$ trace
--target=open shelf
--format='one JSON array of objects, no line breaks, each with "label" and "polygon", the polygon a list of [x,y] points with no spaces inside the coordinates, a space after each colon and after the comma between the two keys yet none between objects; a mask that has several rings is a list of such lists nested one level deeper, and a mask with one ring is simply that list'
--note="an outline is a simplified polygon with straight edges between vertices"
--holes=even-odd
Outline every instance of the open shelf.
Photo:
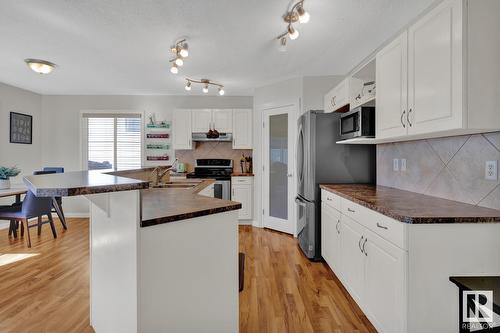
[{"label": "open shelf", "polygon": [[381,142],[376,139],[377,138],[354,138],[352,139],[348,139],[335,142],[338,144],[376,144]]}]

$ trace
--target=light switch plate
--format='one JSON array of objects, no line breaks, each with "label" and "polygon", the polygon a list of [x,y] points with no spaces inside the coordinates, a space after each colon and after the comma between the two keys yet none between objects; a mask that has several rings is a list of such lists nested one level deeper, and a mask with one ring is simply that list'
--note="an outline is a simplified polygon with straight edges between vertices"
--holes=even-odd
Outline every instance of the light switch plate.
[{"label": "light switch plate", "polygon": [[407,170],[407,160],[403,158],[404,159],[401,159],[400,171],[401,170],[403,172]]},{"label": "light switch plate", "polygon": [[496,181],[498,178],[498,161],[486,161],[485,166],[485,180],[492,180]]},{"label": "light switch plate", "polygon": [[395,158],[397,159],[393,159],[393,171],[399,171],[399,159]]}]

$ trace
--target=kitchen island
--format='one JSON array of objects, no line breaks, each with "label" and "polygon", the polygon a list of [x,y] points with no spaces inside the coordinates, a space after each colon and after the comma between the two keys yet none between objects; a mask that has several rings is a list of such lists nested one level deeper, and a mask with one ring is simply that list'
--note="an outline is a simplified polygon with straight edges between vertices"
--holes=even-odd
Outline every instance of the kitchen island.
[{"label": "kitchen island", "polygon": [[242,206],[238,203],[198,195],[212,180],[190,180],[184,184],[180,181],[165,184],[159,188],[150,188],[150,182],[132,173],[109,174],[93,171],[82,171],[25,177],[24,181],[30,190],[38,196],[64,196],[85,195],[90,202],[90,226],[91,280],[90,285],[91,325],[97,333],[118,332],[238,332],[238,233],[237,211]]}]

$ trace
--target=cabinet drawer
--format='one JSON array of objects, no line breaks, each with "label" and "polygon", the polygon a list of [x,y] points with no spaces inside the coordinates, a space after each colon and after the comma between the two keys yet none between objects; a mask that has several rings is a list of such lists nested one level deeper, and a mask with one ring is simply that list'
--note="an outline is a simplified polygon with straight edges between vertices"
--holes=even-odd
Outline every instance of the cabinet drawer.
[{"label": "cabinet drawer", "polygon": [[234,185],[238,184],[239,185],[252,185],[253,179],[252,181],[252,177],[246,177],[248,176],[243,177],[235,176],[237,177],[232,177],[231,180]]},{"label": "cabinet drawer", "polygon": [[349,217],[395,245],[403,249],[407,249],[406,236],[406,227],[405,223],[398,221],[346,199],[341,198],[341,210],[343,214]]},{"label": "cabinet drawer", "polygon": [[321,198],[322,202],[323,202],[331,207],[337,209],[335,210],[341,211],[341,197],[328,191],[322,189],[321,194]]}]

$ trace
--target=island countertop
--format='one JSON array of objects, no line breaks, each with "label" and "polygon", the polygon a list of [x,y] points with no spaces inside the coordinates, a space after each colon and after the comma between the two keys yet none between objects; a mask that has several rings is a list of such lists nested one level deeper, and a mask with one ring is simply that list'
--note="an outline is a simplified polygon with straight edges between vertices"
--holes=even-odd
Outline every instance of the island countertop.
[{"label": "island countertop", "polygon": [[78,171],[61,173],[27,176],[23,178],[25,184],[37,197],[71,196],[95,194],[100,193],[136,190],[149,188],[149,182],[142,180],[102,173],[102,171],[94,170],[96,171]]},{"label": "island countertop", "polygon": [[145,227],[182,220],[208,215],[239,209],[241,208],[241,203],[209,197],[197,194],[202,190],[214,182],[213,180],[205,179],[200,181],[199,185],[192,188],[183,189],[179,188],[153,188],[142,191],[142,216],[141,227]]},{"label": "island countertop", "polygon": [[397,189],[381,186],[358,184],[322,184],[320,187],[339,196],[402,222],[415,224],[438,223],[470,223],[493,222],[500,222],[500,211],[468,204]]}]

